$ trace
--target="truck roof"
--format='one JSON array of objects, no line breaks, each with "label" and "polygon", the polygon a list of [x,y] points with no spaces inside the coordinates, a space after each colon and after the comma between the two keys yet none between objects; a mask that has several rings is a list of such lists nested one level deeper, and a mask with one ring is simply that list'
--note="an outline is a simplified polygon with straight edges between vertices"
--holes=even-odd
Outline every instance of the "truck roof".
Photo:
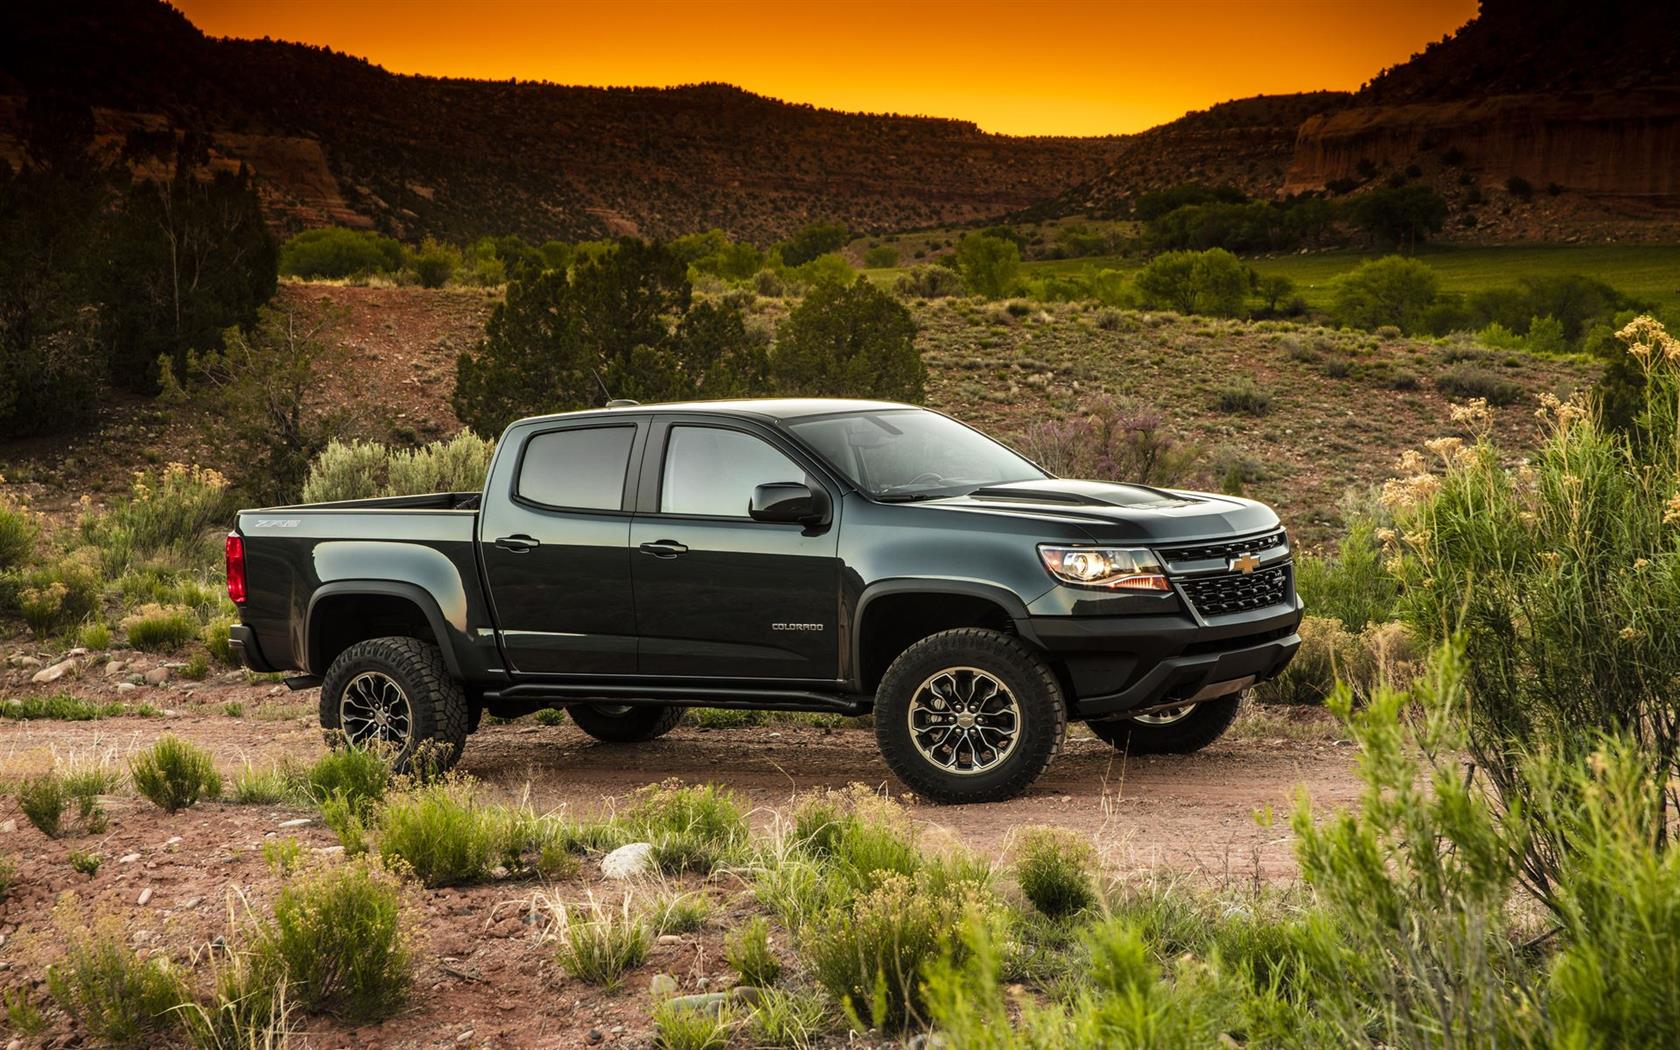
[{"label": "truck roof", "polygon": [[660,413],[683,412],[739,415],[781,420],[848,412],[914,409],[918,406],[884,401],[831,398],[768,398],[652,403],[551,414],[521,419],[520,423],[592,416],[620,415],[628,413]]}]

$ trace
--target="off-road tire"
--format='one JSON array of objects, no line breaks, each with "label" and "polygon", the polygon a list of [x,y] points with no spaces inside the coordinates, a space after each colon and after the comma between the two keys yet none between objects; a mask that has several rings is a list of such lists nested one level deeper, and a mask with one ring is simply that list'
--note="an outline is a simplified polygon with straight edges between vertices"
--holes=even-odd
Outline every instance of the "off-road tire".
[{"label": "off-road tire", "polygon": [[682,721],[686,710],[682,707],[663,705],[631,705],[625,713],[610,713],[593,704],[573,704],[565,708],[573,720],[586,734],[600,741],[611,743],[630,743],[650,741],[668,733]]},{"label": "off-road tire", "polygon": [[398,684],[409,701],[411,726],[406,743],[392,757],[393,768],[402,773],[423,765],[428,772],[441,772],[452,768],[460,757],[468,734],[471,712],[462,686],[450,676],[438,647],[415,638],[394,636],[361,641],[349,647],[335,659],[323,678],[320,696],[320,722],[329,746],[344,747],[348,741],[340,725],[340,701],[346,688],[359,675],[369,671],[383,673]]},{"label": "off-road tire", "polygon": [[[912,645],[896,658],[881,680],[876,695],[874,722],[878,744],[888,767],[917,794],[934,802],[952,804],[1001,801],[1019,795],[1043,772],[1063,743],[1066,727],[1066,707],[1060,684],[1041,658],[1017,638],[992,629],[959,628],[936,633]],[[947,771],[919,751],[908,723],[911,703],[922,684],[940,671],[959,667],[976,668],[995,678],[1013,694],[1019,713],[1016,746],[991,770],[966,774]]]},{"label": "off-road tire", "polygon": [[1131,754],[1188,754],[1201,750],[1222,736],[1233,722],[1239,710],[1242,693],[1198,703],[1183,720],[1165,725],[1147,725],[1128,719],[1087,722],[1093,733],[1116,748]]}]

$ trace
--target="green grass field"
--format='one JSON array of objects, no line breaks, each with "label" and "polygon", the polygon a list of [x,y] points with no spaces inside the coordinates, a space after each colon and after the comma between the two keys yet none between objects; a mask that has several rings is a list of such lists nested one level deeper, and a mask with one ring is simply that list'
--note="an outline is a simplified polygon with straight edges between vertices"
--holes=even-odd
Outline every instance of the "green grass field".
[{"label": "green grass field", "polygon": [[[1670,314],[1680,312],[1680,245],[1581,246],[1577,245],[1472,247],[1440,246],[1419,251],[1418,256],[1440,274],[1443,290],[1462,293],[1513,284],[1522,276],[1580,274],[1595,277]],[[1311,308],[1328,306],[1332,280],[1380,252],[1337,251],[1247,260],[1260,274],[1281,274],[1292,279]],[[1030,262],[1023,265],[1023,273],[1029,276],[1099,269],[1136,270],[1143,261],[1136,257],[1109,256]],[[901,269],[865,270],[872,280],[889,283]]]}]

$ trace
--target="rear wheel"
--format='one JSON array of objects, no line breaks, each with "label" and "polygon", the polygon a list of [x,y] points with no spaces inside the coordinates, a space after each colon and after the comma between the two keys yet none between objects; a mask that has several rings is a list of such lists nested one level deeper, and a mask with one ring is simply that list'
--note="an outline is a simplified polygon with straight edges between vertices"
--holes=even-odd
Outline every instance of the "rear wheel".
[{"label": "rear wheel", "polygon": [[878,687],[874,718],[878,744],[889,767],[911,790],[935,802],[952,803],[999,801],[1020,794],[1042,773],[1061,744],[1065,730],[1065,707],[1059,683],[1044,662],[1018,639],[991,629],[965,628],[940,632],[912,645],[891,664]]},{"label": "rear wheel", "polygon": [[644,742],[665,735],[680,723],[684,714],[684,708],[665,705],[645,705],[591,703],[569,705],[566,710],[585,733],[601,741],[615,743]]},{"label": "rear wheel", "polygon": [[393,768],[405,772],[418,765],[434,771],[448,770],[458,761],[466,739],[470,717],[469,706],[460,684],[452,679],[436,646],[410,637],[384,637],[355,643],[336,658],[323,678],[320,699],[320,722],[330,745],[380,749],[390,754]]},{"label": "rear wheel", "polygon": [[1236,718],[1242,695],[1238,693],[1196,704],[1164,709],[1127,718],[1087,723],[1095,735],[1117,748],[1132,754],[1188,754],[1204,748],[1222,736]]}]

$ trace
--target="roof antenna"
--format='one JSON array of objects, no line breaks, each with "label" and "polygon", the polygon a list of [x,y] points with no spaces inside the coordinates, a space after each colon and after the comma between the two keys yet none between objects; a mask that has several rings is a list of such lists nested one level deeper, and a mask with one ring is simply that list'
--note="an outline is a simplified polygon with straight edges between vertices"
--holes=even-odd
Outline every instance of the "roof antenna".
[{"label": "roof antenna", "polygon": [[595,368],[591,367],[590,370],[592,375],[595,379],[603,395],[605,401],[609,406],[614,399],[607,386],[599,373]]},{"label": "roof antenna", "polygon": [[638,401],[630,399],[613,398],[608,388],[597,370],[592,367],[590,370],[605,397],[605,408],[613,408],[634,407],[639,405]]}]

